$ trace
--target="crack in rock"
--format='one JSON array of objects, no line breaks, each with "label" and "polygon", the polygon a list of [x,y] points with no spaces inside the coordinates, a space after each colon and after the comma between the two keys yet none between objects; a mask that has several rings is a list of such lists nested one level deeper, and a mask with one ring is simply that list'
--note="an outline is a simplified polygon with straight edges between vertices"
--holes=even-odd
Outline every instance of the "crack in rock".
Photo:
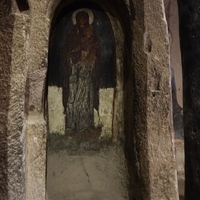
[{"label": "crack in rock", "polygon": [[88,179],[88,183],[89,183],[93,191],[93,189],[92,184],[90,180],[90,177],[84,165],[84,163],[82,157],[80,157],[80,160],[84,171]]}]

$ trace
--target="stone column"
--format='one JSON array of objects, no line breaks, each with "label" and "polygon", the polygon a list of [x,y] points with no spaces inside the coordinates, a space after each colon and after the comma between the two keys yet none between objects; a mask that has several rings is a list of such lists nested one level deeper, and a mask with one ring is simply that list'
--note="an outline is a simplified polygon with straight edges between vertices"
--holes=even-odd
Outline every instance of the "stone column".
[{"label": "stone column", "polygon": [[45,200],[46,190],[46,139],[47,127],[45,119],[45,90],[47,66],[48,54],[48,44],[50,25],[49,27],[48,8],[48,1],[32,0],[29,1],[30,11],[30,32],[28,41],[27,58],[29,69],[28,73],[27,90],[27,122],[26,120],[27,125],[26,158],[26,200]]},{"label": "stone column", "polygon": [[39,115],[32,115],[28,117],[27,124],[27,135],[26,156],[27,154],[26,163],[26,200],[45,200],[46,190],[46,121],[45,123],[42,113],[39,117]]},{"label": "stone column", "polygon": [[7,0],[3,1],[0,1],[0,28],[1,26],[0,33],[0,88],[0,142],[0,195],[1,199],[7,200],[8,198],[8,183],[7,185],[8,179],[8,132],[7,128],[9,104],[10,89],[11,69],[11,63],[12,43],[13,33],[14,21],[15,17],[11,13],[11,0]]},{"label": "stone column", "polygon": [[168,37],[167,24],[165,16],[164,5],[163,1],[155,0],[151,1],[145,0],[144,5],[145,13],[144,17],[145,23],[145,44],[144,49],[147,55],[147,128],[148,148],[149,170],[150,192],[150,199],[155,200],[177,200],[178,198],[177,180],[175,164],[174,141],[172,133],[172,103],[171,99],[170,68],[169,42]]},{"label": "stone column", "polygon": [[200,91],[199,87],[200,83],[200,59],[199,61],[200,53],[200,2],[193,0],[186,0],[184,1],[178,0],[179,8],[180,32],[180,37],[182,57],[183,77],[183,92],[184,100],[183,104],[184,116],[185,155],[185,200],[199,200],[200,184]]},{"label": "stone column", "polygon": [[20,199],[24,200],[25,178],[25,142],[26,138],[25,131],[26,127],[25,120],[25,92],[27,73],[28,70],[26,60],[26,43],[27,39],[28,19],[28,15],[23,14],[18,11],[17,7],[13,6],[13,10],[15,18],[12,42],[12,57],[10,69],[11,71],[9,102],[8,121],[7,120],[8,133],[7,146],[8,144],[7,159],[8,181],[7,180],[8,190],[8,200]]},{"label": "stone column", "polygon": [[[133,52],[132,53],[133,70],[131,79],[133,80],[133,89],[126,91],[126,84],[124,99],[134,102],[128,108],[125,104],[125,132],[127,132],[126,151],[130,176],[130,189],[129,194],[131,199],[152,200],[178,200],[178,190],[176,173],[175,160],[174,144],[172,132],[172,108],[171,93],[170,76],[169,53],[169,43],[168,38],[167,23],[165,18],[163,1],[157,0],[143,0],[135,0],[130,3],[130,9],[133,35],[131,39]],[[132,82],[129,83],[127,87],[131,89]]]}]

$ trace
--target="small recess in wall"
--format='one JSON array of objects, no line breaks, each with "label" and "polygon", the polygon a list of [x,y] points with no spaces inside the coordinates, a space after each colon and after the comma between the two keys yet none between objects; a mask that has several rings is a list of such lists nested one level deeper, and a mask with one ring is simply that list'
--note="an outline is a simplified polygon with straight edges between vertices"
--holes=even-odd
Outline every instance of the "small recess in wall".
[{"label": "small recess in wall", "polygon": [[19,8],[20,12],[26,11],[29,10],[29,5],[28,0],[16,0],[18,8]]}]

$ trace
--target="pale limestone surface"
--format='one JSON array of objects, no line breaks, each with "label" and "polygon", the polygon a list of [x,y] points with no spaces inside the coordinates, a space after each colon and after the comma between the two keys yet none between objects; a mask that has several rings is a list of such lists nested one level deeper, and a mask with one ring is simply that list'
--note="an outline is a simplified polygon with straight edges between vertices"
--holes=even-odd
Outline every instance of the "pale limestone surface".
[{"label": "pale limestone surface", "polygon": [[28,99],[26,104],[28,113],[26,114],[28,115],[26,123],[27,124],[26,139],[26,169],[25,179],[26,183],[25,186],[26,190],[25,199],[30,200],[34,200],[36,199],[41,200],[45,199],[46,162],[46,137],[47,127],[46,122],[44,118],[45,114],[44,102],[45,98],[45,87],[47,67],[48,53],[48,41],[50,25],[49,22],[49,18],[47,14],[47,9],[48,1],[36,1],[32,0],[28,2],[30,7],[29,15],[30,19],[29,24],[28,36],[27,40],[28,44],[27,51],[27,65],[29,68],[27,80],[27,97]]},{"label": "pale limestone surface", "polygon": [[107,148],[98,153],[93,152],[89,154],[69,155],[67,151],[64,150],[59,152],[52,152],[48,154],[47,169],[47,175],[48,179],[47,186],[47,194],[48,200],[90,200],[124,200],[128,199],[128,192],[127,188],[128,184],[127,179],[127,171],[123,154],[123,151],[118,148]]},{"label": "pale limestone surface", "polygon": [[65,121],[64,108],[62,102],[62,88],[59,88],[55,86],[49,86],[48,89],[48,119],[49,133],[58,133],[62,135],[66,134],[65,133]]}]

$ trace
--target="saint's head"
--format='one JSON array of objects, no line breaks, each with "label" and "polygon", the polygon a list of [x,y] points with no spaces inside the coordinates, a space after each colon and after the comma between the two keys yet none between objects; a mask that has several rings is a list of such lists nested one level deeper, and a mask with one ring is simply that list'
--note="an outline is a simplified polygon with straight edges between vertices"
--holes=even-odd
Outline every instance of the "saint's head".
[{"label": "saint's head", "polygon": [[89,25],[89,16],[87,12],[83,11],[79,12],[76,14],[76,21],[78,26],[80,27],[84,27],[88,25]]}]

